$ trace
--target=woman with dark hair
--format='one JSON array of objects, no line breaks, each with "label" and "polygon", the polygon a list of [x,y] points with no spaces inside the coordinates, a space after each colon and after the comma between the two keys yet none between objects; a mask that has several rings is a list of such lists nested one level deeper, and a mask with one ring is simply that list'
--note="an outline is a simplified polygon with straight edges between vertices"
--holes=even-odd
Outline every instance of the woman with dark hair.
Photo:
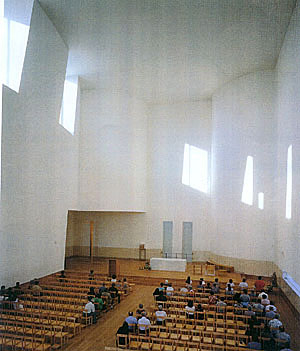
[{"label": "woman with dark hair", "polygon": [[195,306],[193,305],[193,301],[191,300],[189,300],[187,306],[185,306],[185,309],[187,318],[193,319],[194,317],[195,310]]}]

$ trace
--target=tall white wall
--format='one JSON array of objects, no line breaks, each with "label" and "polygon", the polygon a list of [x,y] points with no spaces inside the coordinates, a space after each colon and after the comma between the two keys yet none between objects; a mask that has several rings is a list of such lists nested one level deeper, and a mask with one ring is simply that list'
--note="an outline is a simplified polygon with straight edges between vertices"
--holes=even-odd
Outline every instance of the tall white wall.
[{"label": "tall white wall", "polygon": [[[274,261],[275,248],[274,237],[276,229],[274,211],[274,203],[276,160],[276,123],[274,107],[275,103],[274,72],[258,72],[240,78],[226,85],[215,94],[212,101],[213,109],[212,176],[212,190],[213,206],[212,215],[215,223],[212,251],[220,255],[246,259],[269,261]],[[241,199],[247,155],[254,157],[254,201],[252,206],[242,203]],[[265,199],[264,210],[258,209],[258,192],[263,192]]]},{"label": "tall white wall", "polygon": [[143,102],[132,98],[128,95],[117,92],[103,91],[97,89],[83,91],[81,99],[80,152],[80,210],[115,211],[145,211],[147,193],[146,182],[147,121],[147,111]]},{"label": "tall white wall", "polygon": [[[299,196],[300,190],[300,123],[300,63],[299,59],[300,55],[300,4],[299,0],[294,11],[280,54],[277,65],[278,93],[277,105],[278,119],[278,167],[277,172],[278,176],[277,183],[277,222],[278,226],[277,235],[277,263],[281,270],[287,271],[300,285],[300,273],[299,269],[300,260],[299,256],[300,240],[299,230],[300,220],[300,200]],[[293,149],[293,171],[292,194],[292,219],[285,219],[286,194],[287,150],[290,144]]]},{"label": "tall white wall", "polygon": [[205,251],[210,249],[211,218],[210,213],[210,194],[206,194],[182,184],[182,178],[184,147],[185,143],[189,144],[207,151],[210,159],[211,137],[211,101],[196,102],[161,105],[153,105],[150,110],[150,115],[148,123],[148,208],[147,212],[148,230],[147,245],[153,248],[162,248],[163,242],[163,221],[173,221],[173,252],[182,253],[182,221],[193,222],[193,250]]},{"label": "tall white wall", "polygon": [[78,137],[70,134],[58,124],[67,60],[67,49],[55,28],[36,1],[34,5],[19,95],[4,87],[3,100],[2,164],[1,221],[1,234],[0,259],[1,263],[0,282],[9,285],[18,280],[22,282],[59,270],[63,267],[64,256],[67,210],[76,206],[78,191]]}]

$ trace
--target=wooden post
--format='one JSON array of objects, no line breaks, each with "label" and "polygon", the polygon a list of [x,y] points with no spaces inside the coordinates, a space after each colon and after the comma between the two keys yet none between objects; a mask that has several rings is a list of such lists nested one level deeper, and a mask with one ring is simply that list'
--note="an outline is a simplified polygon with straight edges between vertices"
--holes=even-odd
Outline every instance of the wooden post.
[{"label": "wooden post", "polygon": [[93,244],[94,228],[94,221],[90,221],[90,257],[91,265],[93,265]]}]

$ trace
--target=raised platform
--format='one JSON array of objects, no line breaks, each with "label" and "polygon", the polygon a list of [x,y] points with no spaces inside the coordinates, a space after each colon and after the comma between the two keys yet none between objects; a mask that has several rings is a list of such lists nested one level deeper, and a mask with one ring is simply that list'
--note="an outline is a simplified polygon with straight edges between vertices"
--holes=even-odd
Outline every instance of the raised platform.
[{"label": "raised platform", "polygon": [[150,261],[151,270],[170,271],[185,272],[187,263],[186,259],[182,259],[162,258],[151,258]]}]

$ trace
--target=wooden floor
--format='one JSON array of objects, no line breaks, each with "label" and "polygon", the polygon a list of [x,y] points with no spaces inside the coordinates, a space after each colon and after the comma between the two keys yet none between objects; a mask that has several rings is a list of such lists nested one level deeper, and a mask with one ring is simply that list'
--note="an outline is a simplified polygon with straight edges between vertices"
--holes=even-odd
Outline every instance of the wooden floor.
[{"label": "wooden floor", "polygon": [[[108,313],[94,326],[87,328],[78,336],[71,340],[65,350],[70,351],[104,351],[106,346],[115,347],[115,335],[117,330],[122,324],[129,311],[135,311],[139,303],[143,303],[146,308],[153,302],[153,298],[152,294],[154,290],[155,286],[140,284],[134,288],[134,291],[113,310]],[[281,313],[281,319],[292,339],[292,351],[300,351],[300,323],[284,297],[279,294],[273,298]],[[155,278],[170,279],[185,279],[188,273],[172,272],[164,272],[142,271],[138,269],[144,263],[134,260],[122,260],[120,275],[134,276],[133,275]],[[71,259],[67,261],[67,269],[74,269],[82,271],[87,271],[91,268],[89,260],[80,258],[82,259]],[[95,261],[92,267],[96,272],[106,272],[107,268],[107,260],[103,259]],[[228,273],[228,276],[224,276],[220,277],[221,281],[228,281],[228,277],[233,277],[234,280],[239,281],[241,274],[236,274]],[[200,278],[192,275],[192,279]]]}]

